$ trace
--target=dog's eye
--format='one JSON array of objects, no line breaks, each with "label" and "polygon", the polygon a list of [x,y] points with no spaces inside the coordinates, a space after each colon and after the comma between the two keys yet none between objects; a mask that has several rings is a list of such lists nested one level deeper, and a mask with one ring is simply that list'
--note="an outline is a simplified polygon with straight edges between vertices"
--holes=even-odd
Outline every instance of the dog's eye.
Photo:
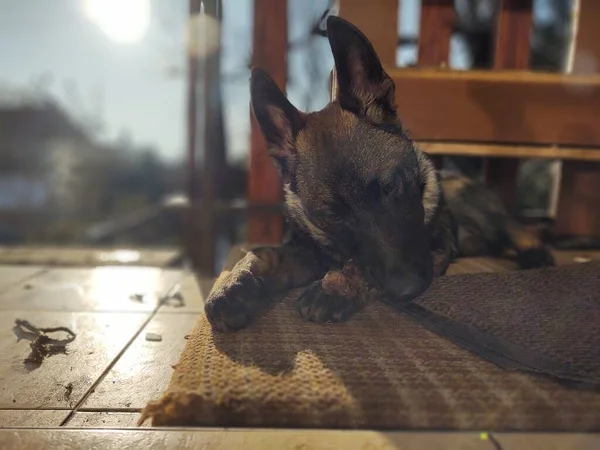
[{"label": "dog's eye", "polygon": [[400,177],[395,177],[394,179],[390,180],[383,181],[379,179],[372,180],[367,186],[365,191],[369,199],[376,201],[394,196],[402,195],[403,191],[403,186],[402,181]]},{"label": "dog's eye", "polygon": [[403,185],[402,178],[398,174],[392,180],[382,184],[381,187],[381,192],[383,196],[388,197],[392,195],[396,195],[399,196],[403,194]]}]

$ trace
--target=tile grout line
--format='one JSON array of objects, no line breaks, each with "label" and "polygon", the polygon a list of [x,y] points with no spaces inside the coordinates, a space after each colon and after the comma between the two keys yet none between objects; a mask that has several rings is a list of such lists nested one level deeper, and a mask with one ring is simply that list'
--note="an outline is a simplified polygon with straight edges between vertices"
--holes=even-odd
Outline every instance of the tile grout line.
[{"label": "tile grout line", "polygon": [[66,418],[61,422],[60,427],[64,426],[71,420],[74,415],[105,378],[112,369],[137,338],[150,322],[157,314],[158,308],[156,308],[148,317],[125,345],[114,358],[81,398],[70,411]]},{"label": "tile grout line", "polygon": [[503,449],[502,446],[493,433],[489,433],[488,438],[489,442],[493,445],[494,450],[501,450]]},{"label": "tile grout line", "polygon": [[16,406],[14,407],[0,407],[0,412],[5,411],[55,411],[66,412],[72,409],[69,407],[20,407]]},{"label": "tile grout line", "polygon": [[77,412],[80,413],[112,413],[135,414],[139,414],[142,412],[142,408],[103,408],[99,407],[95,408],[80,407]]},{"label": "tile grout line", "polygon": [[155,318],[164,302],[180,289],[180,282],[175,282],[161,298],[157,305],[140,327],[100,375],[62,421],[58,427],[65,427],[81,408],[85,402],[110,372],[115,365],[153,319]]}]

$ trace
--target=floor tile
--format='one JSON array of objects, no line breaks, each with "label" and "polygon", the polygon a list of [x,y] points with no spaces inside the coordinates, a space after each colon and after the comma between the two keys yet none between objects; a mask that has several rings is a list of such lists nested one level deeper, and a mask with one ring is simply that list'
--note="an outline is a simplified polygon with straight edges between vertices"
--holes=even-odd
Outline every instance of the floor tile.
[{"label": "floor tile", "polygon": [[[7,290],[0,295],[0,310],[90,311],[152,311],[159,301],[184,274],[178,270],[164,270],[148,267],[98,267],[96,268],[56,268],[50,269]],[[0,278],[3,270],[0,266]]]},{"label": "floor tile", "polygon": [[550,433],[494,433],[493,435],[502,450],[516,450],[520,449],[535,450],[595,450],[600,449],[600,434],[596,433],[584,434],[586,433],[562,433],[558,434]]},{"label": "floor tile", "polygon": [[8,265],[0,265],[0,292],[4,291],[9,288],[32,277],[36,274],[44,271],[44,267],[40,266],[30,266]]},{"label": "floor tile", "polygon": [[516,270],[517,266],[513,263],[507,260],[496,258],[482,258],[478,257],[476,258],[462,258],[451,264],[448,268],[446,274],[451,275],[468,273],[491,272],[504,272]]},{"label": "floor tile", "polygon": [[190,313],[195,312],[200,313],[204,311],[204,301],[208,295],[214,283],[214,279],[201,278],[190,272],[184,274],[173,290],[173,294],[170,298],[166,299],[160,310],[162,312]]},{"label": "floor tile", "polygon": [[[128,408],[141,409],[146,406],[148,401],[160,397],[167,386],[172,374],[172,365],[176,363],[185,345],[185,336],[192,331],[198,320],[199,315],[195,313],[185,314],[161,314],[156,315],[116,364],[81,407],[88,409],[99,409]],[[148,341],[145,333],[155,333],[163,339],[159,342]]]},{"label": "floor tile", "polygon": [[573,264],[581,262],[592,261],[600,261],[600,251],[596,250],[583,250],[579,251],[573,250],[564,251],[556,250],[552,252],[555,259],[556,265],[564,265]]},{"label": "floor tile", "polygon": [[[56,409],[73,407],[82,396],[102,374],[113,360],[132,338],[148,317],[148,313],[72,313],[17,311],[7,311],[0,315],[0,409],[21,408],[33,408]],[[76,334],[75,339],[66,345],[66,354],[55,347],[55,354],[44,359],[41,365],[27,364],[23,361],[32,355],[30,344],[34,334],[15,326],[16,319],[26,320],[36,327],[67,327]],[[67,336],[66,332],[51,333],[51,338],[64,340]]]},{"label": "floor tile", "polygon": [[9,427],[16,428],[39,428],[58,427],[68,414],[69,410],[0,410],[0,428],[5,428]]},{"label": "floor tile", "polygon": [[382,433],[366,431],[258,430],[90,430],[60,429],[62,430],[24,430],[16,431],[0,430],[0,449],[3,447],[17,450],[39,448],[52,442],[52,447],[58,447],[65,450],[88,448],[151,448],[155,450],[179,448],[242,449],[249,450],[296,450],[300,449],[323,450],[339,449],[350,450],[368,449],[405,450],[439,449],[456,450],[494,450],[492,444],[479,438],[478,433]]},{"label": "floor tile", "polygon": [[[124,413],[120,412],[77,412],[65,427],[72,428],[134,428],[138,427],[137,422],[141,415],[139,412]],[[149,421],[141,427],[150,427]]]},{"label": "floor tile", "polygon": [[116,248],[78,247],[49,246],[30,246],[0,247],[0,263],[50,265],[88,265],[92,266],[105,265],[137,265],[161,267],[165,267],[179,256],[182,251],[178,248],[138,249]]}]

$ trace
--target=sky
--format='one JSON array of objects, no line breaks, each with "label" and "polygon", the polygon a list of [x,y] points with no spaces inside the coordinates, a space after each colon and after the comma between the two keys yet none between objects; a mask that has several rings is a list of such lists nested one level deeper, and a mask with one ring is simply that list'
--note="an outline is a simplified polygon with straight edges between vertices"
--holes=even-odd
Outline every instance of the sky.
[{"label": "sky", "polygon": [[[86,14],[86,0],[0,0],[0,53],[2,57],[0,68],[0,100],[8,95],[33,90],[47,92],[74,116],[99,119],[105,124],[99,137],[107,141],[127,132],[135,144],[154,146],[165,159],[183,159],[185,138],[186,85],[184,76],[187,15],[187,0],[150,0],[150,25],[140,41],[123,43],[116,40]],[[241,73],[236,80],[225,85],[223,91],[229,152],[237,159],[247,156],[249,116],[248,70],[244,71],[251,49],[253,0],[224,0],[222,44],[223,52],[222,73]],[[304,33],[307,21],[325,10],[328,0],[305,0],[301,3],[290,1],[290,37]]]},{"label": "sky", "polygon": [[[104,126],[98,137],[108,141],[127,133],[136,145],[155,147],[163,158],[171,160],[183,159],[185,138],[186,84],[184,76],[187,15],[187,0],[0,0],[0,99],[12,93],[35,89],[49,94],[74,116],[100,119]],[[248,73],[246,66],[251,50],[253,0],[223,0],[222,73],[240,73],[233,82],[229,80],[223,87],[228,150],[232,159],[247,158],[249,115]],[[290,41],[302,37],[310,22],[324,11],[328,0],[289,0],[289,37]],[[303,74],[307,55],[299,53],[290,56],[290,71],[298,74],[288,93],[292,102],[301,102],[306,88],[311,89],[310,80]],[[105,5],[131,2],[134,21],[144,14],[143,4],[148,2],[149,24],[137,41],[131,43],[131,26],[124,28],[128,10],[121,8],[111,10]],[[418,33],[420,0],[404,0],[399,25],[403,32],[410,35]],[[311,105],[315,108],[323,106],[327,100],[327,82],[324,78],[316,89],[316,97]],[[320,39],[315,45],[327,68],[333,64],[326,39]],[[469,65],[458,43],[454,42],[452,66],[460,67]],[[92,20],[88,3],[104,2],[103,15]],[[399,52],[398,60],[401,64],[414,57],[414,48]]]}]

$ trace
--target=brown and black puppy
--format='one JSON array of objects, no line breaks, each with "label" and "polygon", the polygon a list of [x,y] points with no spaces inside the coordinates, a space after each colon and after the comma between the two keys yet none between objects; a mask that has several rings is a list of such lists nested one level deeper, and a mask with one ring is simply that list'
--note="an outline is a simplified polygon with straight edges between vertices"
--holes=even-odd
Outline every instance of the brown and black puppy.
[{"label": "brown and black puppy", "polygon": [[[398,302],[410,301],[425,291],[434,277],[443,274],[451,261],[458,255],[458,227],[454,216],[470,236],[471,247],[486,248],[502,241],[498,252],[513,246],[511,222],[497,201],[490,203],[491,193],[465,179],[439,175],[426,155],[420,151],[402,128],[394,102],[394,83],[384,70],[371,44],[359,30],[339,17],[329,17],[326,30],[335,61],[336,86],[334,99],[323,109],[312,113],[299,112],[287,99],[268,75],[260,69],[253,69],[251,80],[252,109],[270,148],[270,154],[278,167],[283,181],[291,233],[290,240],[280,247],[255,249],[229,272],[222,273],[206,302],[206,314],[213,327],[221,331],[241,329],[262,309],[266,307],[274,294],[298,287],[308,286],[298,301],[298,312],[306,319],[319,322],[335,322],[348,318],[373,296],[383,296]],[[447,202],[439,181],[444,181],[452,199]]]}]

